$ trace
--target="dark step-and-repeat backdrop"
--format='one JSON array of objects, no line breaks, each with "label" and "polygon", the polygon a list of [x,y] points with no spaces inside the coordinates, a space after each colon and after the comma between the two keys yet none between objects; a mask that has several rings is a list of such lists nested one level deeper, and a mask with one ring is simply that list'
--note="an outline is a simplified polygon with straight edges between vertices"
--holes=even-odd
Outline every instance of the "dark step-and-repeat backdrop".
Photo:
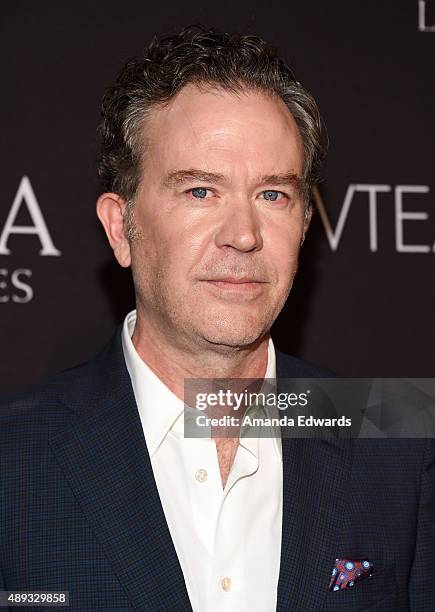
[{"label": "dark step-and-repeat backdrop", "polygon": [[0,388],[11,390],[90,358],[101,348],[134,303],[130,272],[117,266],[95,215],[95,202],[99,192],[96,165],[98,143],[96,134],[101,96],[127,58],[139,53],[155,34],[171,33],[193,22],[226,30],[259,34],[282,50],[298,77],[317,98],[328,130],[330,145],[324,180],[315,196],[316,213],[302,251],[301,262],[291,295],[273,330],[277,347],[347,376],[433,377],[434,373],[435,238],[435,0],[298,1],[182,2],[110,1],[41,2],[15,0],[1,3],[0,39],[1,85],[0,277],[1,351]]}]

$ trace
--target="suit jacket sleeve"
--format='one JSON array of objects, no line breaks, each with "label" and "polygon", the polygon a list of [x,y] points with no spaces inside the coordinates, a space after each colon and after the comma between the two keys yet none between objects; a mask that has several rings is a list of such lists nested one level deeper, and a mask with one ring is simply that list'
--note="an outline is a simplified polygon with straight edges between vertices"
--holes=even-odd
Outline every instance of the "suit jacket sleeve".
[{"label": "suit jacket sleeve", "polygon": [[435,439],[428,439],[422,467],[420,497],[417,528],[416,547],[413,565],[411,570],[409,588],[410,608],[411,612],[419,612],[430,611],[434,609],[435,595],[435,578],[432,570],[435,551]]}]

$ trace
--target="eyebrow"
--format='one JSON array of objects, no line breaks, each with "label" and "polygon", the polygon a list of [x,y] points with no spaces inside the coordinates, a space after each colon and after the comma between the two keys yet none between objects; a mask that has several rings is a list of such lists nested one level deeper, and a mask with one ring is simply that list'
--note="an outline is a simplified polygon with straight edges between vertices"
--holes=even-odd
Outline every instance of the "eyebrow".
[{"label": "eyebrow", "polygon": [[203,171],[199,169],[192,168],[187,170],[179,170],[167,173],[163,181],[163,185],[167,187],[172,187],[177,186],[192,180],[195,180],[203,182],[216,183],[222,183],[226,182],[225,176],[221,174]]},{"label": "eyebrow", "polygon": [[262,176],[258,182],[258,184],[271,184],[281,186],[293,185],[297,190],[302,192],[304,185],[303,179],[293,172],[287,172],[289,173],[266,175]]},{"label": "eyebrow", "polygon": [[[165,177],[163,181],[164,186],[169,188],[182,185],[187,182],[194,180],[209,183],[221,184],[230,182],[223,174],[205,171],[198,169],[192,168],[187,170],[180,170],[169,172]],[[303,192],[304,180],[292,171],[287,173],[266,175],[261,176],[256,182],[258,184],[271,184],[279,186],[293,185],[298,191]]]}]

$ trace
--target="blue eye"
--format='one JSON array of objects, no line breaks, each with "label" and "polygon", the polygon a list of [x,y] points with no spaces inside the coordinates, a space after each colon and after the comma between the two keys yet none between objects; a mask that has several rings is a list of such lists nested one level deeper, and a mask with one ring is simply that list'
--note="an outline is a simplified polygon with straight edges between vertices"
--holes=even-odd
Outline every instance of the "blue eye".
[{"label": "blue eye", "polygon": [[208,190],[205,188],[194,188],[190,190],[193,197],[199,199],[203,199],[206,197],[207,193]]},{"label": "blue eye", "polygon": [[274,190],[268,190],[263,192],[264,198],[265,200],[270,201],[275,201],[278,199],[279,195],[279,194],[284,195],[282,192]]}]

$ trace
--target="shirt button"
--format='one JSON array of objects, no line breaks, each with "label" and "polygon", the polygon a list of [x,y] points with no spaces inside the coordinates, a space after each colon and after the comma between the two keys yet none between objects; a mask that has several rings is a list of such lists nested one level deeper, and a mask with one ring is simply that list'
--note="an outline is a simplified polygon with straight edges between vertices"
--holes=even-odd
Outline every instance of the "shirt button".
[{"label": "shirt button", "polygon": [[224,577],[221,581],[221,588],[226,592],[227,592],[231,589],[232,583],[230,578],[228,577]]},{"label": "shirt button", "polygon": [[195,474],[195,479],[199,482],[201,483],[206,482],[208,475],[207,470],[203,469],[198,469]]}]

